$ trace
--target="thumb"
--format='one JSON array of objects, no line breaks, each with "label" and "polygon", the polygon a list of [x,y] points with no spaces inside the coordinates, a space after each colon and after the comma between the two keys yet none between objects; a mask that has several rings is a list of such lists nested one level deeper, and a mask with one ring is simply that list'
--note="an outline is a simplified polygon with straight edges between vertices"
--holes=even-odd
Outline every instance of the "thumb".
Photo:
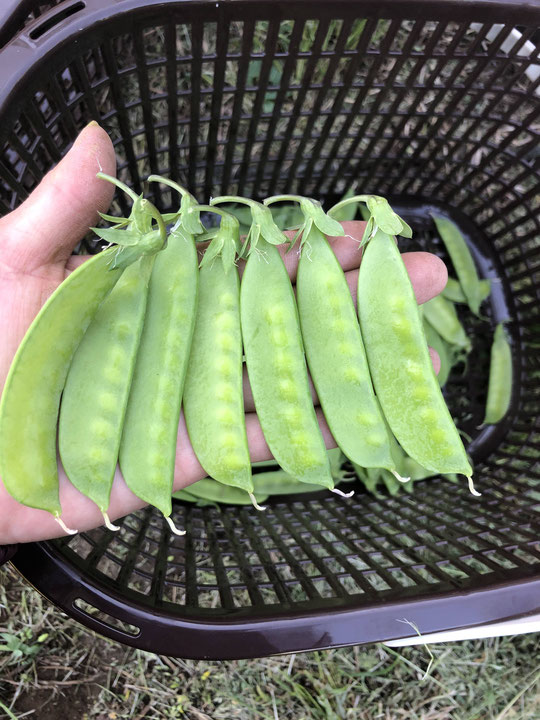
[{"label": "thumb", "polygon": [[105,131],[95,121],[82,130],[71,149],[56,167],[45,176],[39,185],[20,207],[0,220],[0,255],[4,264],[16,271],[29,272],[45,265],[65,262],[77,244],[96,221],[98,210],[105,211],[109,206],[114,190],[112,185],[95,177],[100,169],[114,176],[116,165],[113,144]]}]

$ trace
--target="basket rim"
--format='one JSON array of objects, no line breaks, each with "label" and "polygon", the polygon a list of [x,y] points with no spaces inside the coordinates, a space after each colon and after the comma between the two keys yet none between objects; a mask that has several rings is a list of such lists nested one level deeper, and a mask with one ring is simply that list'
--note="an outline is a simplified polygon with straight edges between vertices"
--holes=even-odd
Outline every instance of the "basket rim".
[{"label": "basket rim", "polygon": [[[301,608],[278,617],[254,612],[252,607],[248,617],[239,609],[227,618],[216,620],[204,616],[180,618],[164,611],[158,613],[116,594],[82,573],[62,557],[50,542],[22,544],[10,563],[41,594],[72,618],[104,636],[136,648],[170,656],[194,659],[227,660],[255,658],[278,654],[333,648],[398,639],[403,637],[403,618],[415,623],[423,634],[472,627],[540,612],[540,576],[534,574],[528,579],[493,584],[474,590],[457,590],[419,599],[408,599],[401,602],[376,603],[358,608],[337,608],[330,614],[327,608],[309,611]],[[76,599],[88,603],[111,617],[134,626],[140,631],[136,634],[124,632],[90,615],[75,605]]]}]

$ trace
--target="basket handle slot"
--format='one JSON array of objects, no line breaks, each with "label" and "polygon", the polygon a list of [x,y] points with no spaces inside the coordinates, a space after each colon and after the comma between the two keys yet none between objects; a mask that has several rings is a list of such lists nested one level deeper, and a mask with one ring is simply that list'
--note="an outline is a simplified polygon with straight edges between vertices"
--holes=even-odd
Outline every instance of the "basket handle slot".
[{"label": "basket handle slot", "polygon": [[83,0],[78,0],[73,5],[59,9],[57,12],[52,14],[48,13],[38,25],[33,27],[29,34],[30,38],[35,41],[64,20],[85,9],[86,5]]},{"label": "basket handle slot", "polygon": [[137,637],[141,634],[141,630],[136,626],[130,624],[101,610],[87,601],[78,597],[73,600],[73,606],[75,610],[89,618],[93,623],[101,625],[112,630],[116,633],[122,634],[129,637]]}]

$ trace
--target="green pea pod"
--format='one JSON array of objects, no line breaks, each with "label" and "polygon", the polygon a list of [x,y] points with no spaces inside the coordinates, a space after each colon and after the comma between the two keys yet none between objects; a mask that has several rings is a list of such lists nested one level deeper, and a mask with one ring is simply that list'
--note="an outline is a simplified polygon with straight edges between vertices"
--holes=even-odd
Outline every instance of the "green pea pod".
[{"label": "green pea pod", "polygon": [[463,327],[460,322],[453,304],[441,295],[440,294],[423,304],[423,317],[440,335],[445,340],[451,345],[469,351],[471,347],[471,343],[465,332]]},{"label": "green pea pod", "polygon": [[431,214],[438,232],[450,256],[463,292],[471,311],[478,316],[481,301],[482,292],[474,261],[466,242],[459,229],[452,221],[447,218]]},{"label": "green pea pod", "polygon": [[[458,280],[449,276],[446,286],[441,294],[448,300],[455,303],[467,303],[467,299]],[[479,280],[479,296],[480,304],[485,301],[491,292],[491,280],[486,278]]]},{"label": "green pea pod", "polygon": [[190,495],[200,499],[224,504],[251,505],[254,498],[257,503],[265,502],[267,496],[259,494],[251,498],[249,493],[237,487],[227,485],[208,477],[200,480],[188,486],[187,491]]},{"label": "green pea pod", "polygon": [[[334,438],[345,455],[356,464],[366,467],[383,467],[395,471],[383,418],[375,397],[357,316],[344,273],[332,249],[323,234],[313,225],[305,242],[299,261],[297,279],[297,300],[302,334],[308,365],[324,414]],[[305,250],[309,243],[309,253]]]},{"label": "green pea pod", "polygon": [[494,424],[500,422],[509,410],[512,392],[513,373],[511,348],[505,334],[504,325],[500,322],[496,328],[491,349],[491,353],[487,400],[484,424]]},{"label": "green pea pod", "polygon": [[370,370],[376,393],[390,428],[405,452],[426,468],[439,473],[460,473],[470,478],[472,470],[460,437],[442,395],[433,369],[412,286],[405,266],[394,239],[379,229],[366,247],[360,268],[358,283],[358,312]]},{"label": "green pea pod", "polygon": [[[133,209],[128,221],[129,227],[135,218],[147,217],[143,231],[136,237],[131,237],[131,226],[126,230],[115,229],[109,240],[119,246],[104,251],[77,268],[48,299],[29,328],[15,356],[8,374],[0,403],[0,475],[8,492],[22,504],[51,512],[64,530],[70,532],[61,519],[56,443],[58,416],[61,395],[74,354],[99,308],[120,278],[123,270],[140,257],[151,255],[161,249],[165,240],[166,232],[161,216],[151,203],[139,197],[118,180],[99,172],[98,177],[111,182],[123,189],[133,200]],[[159,231],[152,231],[152,218],[157,222]],[[21,427],[21,416],[25,420]]]},{"label": "green pea pod", "polygon": [[61,394],[73,356],[99,306],[120,278],[122,270],[109,268],[118,248],[110,248],[90,259],[74,271],[47,300],[29,328],[12,362],[0,403],[0,475],[8,492],[21,504],[51,512],[58,519],[61,514],[56,447],[56,429]]},{"label": "green pea pod", "polygon": [[276,470],[267,472],[257,473],[254,477],[255,494],[268,496],[284,494],[290,494],[312,492],[321,492],[321,486],[318,484],[310,484],[303,482],[297,480],[283,470]]},{"label": "green pea pod", "polygon": [[253,493],[253,486],[245,423],[242,377],[242,341],[240,321],[240,300],[239,279],[236,268],[228,269],[217,259],[212,263],[201,266],[199,273],[199,299],[194,333],[184,389],[184,412],[189,436],[196,455],[206,472],[213,478],[221,483],[239,488],[248,493]]},{"label": "green pea pod", "polygon": [[172,498],[189,502],[194,503],[198,503],[200,499],[190,493],[184,489],[177,491],[172,494]]},{"label": "green pea pod", "polygon": [[300,481],[322,485],[332,489],[334,485],[324,443],[312,402],[295,300],[289,277],[277,248],[266,244],[263,262],[257,254],[250,254],[245,268],[241,288],[241,317],[247,368],[256,410],[266,440],[272,453],[282,468]]},{"label": "green pea pod", "polygon": [[447,381],[453,364],[452,357],[453,354],[451,348],[433,327],[427,321],[423,321],[423,327],[428,345],[436,351],[440,360],[440,369],[437,377],[440,387],[444,387]]},{"label": "green pea pod", "polygon": [[[321,491],[320,485],[304,483],[293,477],[281,469],[275,469],[257,473],[253,477],[254,485],[256,494],[262,494],[270,496],[278,494],[289,494]],[[327,451],[332,473],[335,480],[341,480],[340,471],[343,454],[339,448],[335,448]]]},{"label": "green pea pod", "polygon": [[179,223],[169,234],[166,248],[156,256],[150,280],[146,312],[125,418],[119,454],[120,467],[126,484],[137,496],[161,510],[171,526],[172,532],[177,532],[170,519],[172,486],[174,475],[179,420],[184,383],[195,323],[198,288],[198,261],[194,238]]},{"label": "green pea pod", "polygon": [[[268,226],[268,217],[263,210],[272,218],[270,209],[250,200],[229,196],[212,200],[211,204],[222,202],[243,202],[251,206],[253,221],[253,241],[242,279],[240,299],[242,333],[247,368],[256,410],[265,438],[272,453],[282,468],[300,481],[335,488],[323,438],[318,423],[311,396],[296,304],[291,282],[279,251],[274,244],[280,231],[277,227],[272,231]],[[282,242],[287,242],[287,238],[281,234]]]},{"label": "green pea pod", "polygon": [[145,313],[148,285],[155,256],[144,256],[125,270],[113,289],[101,305],[75,353],[67,377],[60,408],[58,437],[60,456],[67,475],[73,485],[97,504],[103,514],[107,526],[111,528],[107,514],[112,483],[117,463],[124,417]]}]

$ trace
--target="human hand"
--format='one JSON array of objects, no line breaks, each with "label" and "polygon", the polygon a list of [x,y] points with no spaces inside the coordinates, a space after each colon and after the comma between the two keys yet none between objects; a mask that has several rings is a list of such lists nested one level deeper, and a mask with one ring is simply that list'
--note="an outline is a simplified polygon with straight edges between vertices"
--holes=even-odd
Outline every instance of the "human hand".
[{"label": "human hand", "polygon": [[[73,249],[97,219],[97,210],[106,211],[112,198],[113,187],[95,177],[100,166],[107,174],[115,175],[114,149],[105,131],[95,125],[85,128],[68,154],[19,208],[0,220],[0,335],[2,339],[0,350],[0,388],[4,383],[13,357],[26,331],[46,299],[67,276],[87,258],[72,255]],[[46,512],[21,505],[11,497],[0,482],[0,544],[42,540],[59,536],[61,531],[53,516]],[[404,258],[419,304],[429,300],[444,288],[447,276],[444,264],[435,256],[428,253],[405,253]],[[63,511],[62,518],[69,527],[85,530],[102,525],[102,515],[96,505],[70,484],[59,461],[60,498]],[[364,222],[347,222],[342,224],[350,237],[332,239],[332,246],[345,272],[354,301],[360,260],[357,241],[363,236]],[[206,476],[191,447],[182,415],[179,424],[174,486],[176,491]],[[245,374],[244,383],[247,434],[252,462],[272,458],[256,416],[248,380]],[[129,490],[117,468],[112,490],[108,516],[113,520],[145,505]],[[292,280],[296,277],[298,257],[294,251],[286,254],[283,246],[284,260]],[[336,447],[324,418],[321,409],[317,407],[317,415],[327,447]],[[438,372],[438,358],[433,354],[435,368]],[[315,405],[318,400],[312,388]]]}]

